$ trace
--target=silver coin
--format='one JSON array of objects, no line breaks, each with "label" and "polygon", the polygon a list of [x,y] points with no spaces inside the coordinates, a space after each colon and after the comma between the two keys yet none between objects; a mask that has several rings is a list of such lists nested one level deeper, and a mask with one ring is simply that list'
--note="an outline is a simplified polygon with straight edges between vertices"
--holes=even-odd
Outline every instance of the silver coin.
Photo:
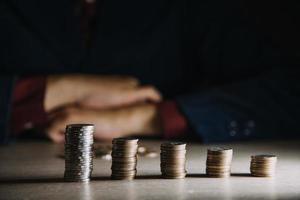
[{"label": "silver coin", "polygon": [[65,167],[64,180],[70,182],[70,181],[81,182],[85,182],[89,181],[93,170],[93,159],[94,155],[93,150],[94,150],[93,145],[94,140],[93,139],[94,125],[90,124],[71,124],[66,126],[65,143]]}]

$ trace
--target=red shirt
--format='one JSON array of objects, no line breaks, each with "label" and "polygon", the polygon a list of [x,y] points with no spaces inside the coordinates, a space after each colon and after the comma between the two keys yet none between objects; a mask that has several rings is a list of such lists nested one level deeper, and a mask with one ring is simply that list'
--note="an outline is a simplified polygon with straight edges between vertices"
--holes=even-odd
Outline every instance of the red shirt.
[{"label": "red shirt", "polygon": [[26,129],[43,126],[47,121],[47,115],[44,109],[44,98],[46,83],[46,78],[42,76],[37,76],[35,77],[25,77],[17,81],[14,91],[13,95],[12,104],[13,105],[12,110],[12,120],[11,118],[12,126],[12,133],[17,134],[21,132]]}]

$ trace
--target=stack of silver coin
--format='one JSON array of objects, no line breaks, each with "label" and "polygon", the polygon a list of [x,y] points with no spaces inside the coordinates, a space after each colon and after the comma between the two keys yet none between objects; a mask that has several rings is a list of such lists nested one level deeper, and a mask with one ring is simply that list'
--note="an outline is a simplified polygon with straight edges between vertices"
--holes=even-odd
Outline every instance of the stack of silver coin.
[{"label": "stack of silver coin", "polygon": [[277,157],[274,155],[254,155],[256,156],[251,156],[251,161],[250,168],[251,174],[252,176],[265,177],[271,177],[275,175],[275,170],[277,161]]},{"label": "stack of silver coin", "polygon": [[213,148],[209,148],[207,152],[206,170],[206,174],[209,176],[213,177],[217,177],[221,178],[225,177],[229,177],[231,172],[231,164],[232,160],[233,152],[232,148],[215,147]]},{"label": "stack of silver coin", "polygon": [[185,178],[187,172],[185,167],[186,161],[186,143],[176,142],[166,142],[161,145],[161,172],[163,177],[165,178],[176,179]]},{"label": "stack of silver coin", "polygon": [[88,182],[91,176],[93,168],[93,141],[94,125],[90,124],[71,124],[66,126],[65,141],[65,170],[64,177],[65,181],[72,182]]},{"label": "stack of silver coin", "polygon": [[131,180],[135,178],[137,170],[136,171],[137,162],[138,140],[139,139],[131,138],[115,138],[117,139],[113,139],[112,144],[113,144],[112,151],[112,164],[111,168],[112,172],[111,177],[112,179],[123,180]]}]

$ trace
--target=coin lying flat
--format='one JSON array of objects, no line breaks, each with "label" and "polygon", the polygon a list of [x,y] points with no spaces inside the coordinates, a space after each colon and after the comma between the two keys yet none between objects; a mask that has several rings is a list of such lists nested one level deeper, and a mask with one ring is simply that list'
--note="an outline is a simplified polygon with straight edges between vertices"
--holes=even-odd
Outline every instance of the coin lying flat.
[{"label": "coin lying flat", "polygon": [[161,152],[160,154],[161,164],[160,164],[162,176],[165,178],[176,179],[180,179],[185,178],[186,174],[185,163],[186,165],[186,143],[178,142],[168,142],[161,144]]},{"label": "coin lying flat", "polygon": [[232,148],[218,147],[212,147],[207,150],[206,170],[206,174],[211,177],[217,177],[222,178],[229,177],[231,172],[231,168],[232,156],[233,152]]},{"label": "coin lying flat", "polygon": [[91,176],[93,168],[93,139],[94,125],[90,124],[71,124],[66,126],[65,141],[65,167],[64,180],[70,182],[86,182],[90,181]]},{"label": "coin lying flat", "polygon": [[112,142],[113,146],[111,155],[112,159],[112,164],[111,168],[112,172],[111,177],[112,179],[125,180],[131,180],[135,178],[136,174],[137,159],[138,145],[138,139],[132,138],[114,138]]},{"label": "coin lying flat", "polygon": [[271,177],[275,176],[276,166],[277,161],[277,157],[274,155],[253,155],[255,156],[251,156],[250,169],[251,174],[252,176],[263,177]]}]

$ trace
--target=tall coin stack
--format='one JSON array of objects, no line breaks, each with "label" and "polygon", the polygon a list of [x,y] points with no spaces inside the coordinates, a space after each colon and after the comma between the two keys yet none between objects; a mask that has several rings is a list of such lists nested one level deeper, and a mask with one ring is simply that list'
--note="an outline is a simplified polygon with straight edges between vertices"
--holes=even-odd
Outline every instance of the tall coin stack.
[{"label": "tall coin stack", "polygon": [[88,182],[91,176],[93,168],[93,141],[94,125],[90,124],[71,124],[66,126],[65,141],[65,167],[64,180],[70,182]]},{"label": "tall coin stack", "polygon": [[274,155],[254,155],[256,156],[251,156],[251,161],[250,168],[251,174],[252,176],[265,177],[271,177],[275,175],[275,170],[277,161],[277,157]]},{"label": "tall coin stack", "polygon": [[185,178],[186,174],[187,173],[185,168],[186,160],[186,143],[176,142],[166,142],[168,143],[163,143],[161,146],[161,171],[162,175],[164,178],[177,179]]},{"label": "tall coin stack", "polygon": [[136,171],[137,161],[138,139],[130,138],[115,138],[117,139],[113,139],[112,144],[113,144],[112,151],[112,164],[111,168],[112,172],[111,177],[112,179],[123,180],[131,180],[135,178],[137,170]]},{"label": "tall coin stack", "polygon": [[215,147],[213,148],[209,148],[207,151],[206,171],[207,176],[223,178],[224,177],[229,177],[231,172],[231,164],[233,152],[234,151],[230,148]]}]

